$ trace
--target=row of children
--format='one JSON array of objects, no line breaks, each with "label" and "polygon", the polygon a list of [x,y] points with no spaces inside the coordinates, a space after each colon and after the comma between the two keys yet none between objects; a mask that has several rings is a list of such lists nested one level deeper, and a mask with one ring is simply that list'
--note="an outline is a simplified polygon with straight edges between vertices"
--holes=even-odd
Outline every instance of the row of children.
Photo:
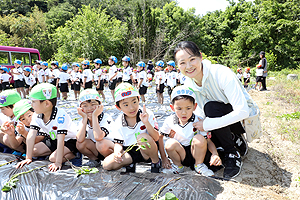
[{"label": "row of children", "polygon": [[[0,135],[0,142],[15,150],[26,153],[26,159],[17,164],[17,168],[32,163],[33,157],[49,155],[49,159],[52,163],[48,166],[50,171],[60,170],[64,162],[74,159],[76,154],[80,152],[87,156],[90,160],[86,165],[95,167],[99,166],[101,159],[103,168],[107,170],[115,170],[125,167],[128,172],[135,171],[135,164],[141,162],[151,162],[151,172],[158,173],[163,167],[174,173],[180,173],[184,171],[184,166],[190,167],[200,174],[207,176],[214,176],[211,166],[217,166],[214,170],[219,169],[222,164],[221,159],[214,144],[210,139],[210,133],[197,130],[198,122],[201,118],[193,113],[197,106],[195,93],[190,89],[184,86],[177,86],[171,94],[171,108],[176,114],[167,117],[160,129],[152,111],[146,109],[145,104],[141,109],[139,105],[140,97],[138,90],[129,83],[121,83],[116,89],[114,95],[116,108],[122,112],[115,121],[107,114],[103,112],[103,105],[100,100],[100,95],[93,89],[86,89],[80,94],[78,112],[83,117],[78,128],[74,125],[69,115],[62,109],[56,107],[57,97],[56,87],[48,83],[43,83],[34,87],[30,93],[31,103],[26,100],[22,100],[17,92],[10,90],[0,93],[0,105],[2,113],[11,119],[2,125]],[[137,147],[125,153],[124,149],[137,142],[145,146],[137,151]],[[142,138],[146,139],[149,145],[141,142]],[[163,140],[164,136],[169,138],[164,145]],[[171,160],[172,164],[167,157],[166,152]],[[159,150],[161,156],[157,155]]]},{"label": "row of children", "polygon": [[[250,67],[246,67],[245,70],[245,71],[243,74],[242,68],[238,68],[237,71],[237,76],[242,83],[242,78],[243,76],[244,86],[246,88],[248,88],[248,84],[250,83],[251,72],[250,74]],[[263,77],[264,69],[262,67],[261,60],[260,63],[256,65],[256,71],[255,69],[256,75],[256,83],[254,87],[255,91],[257,86],[258,84],[259,86],[259,88],[257,89],[261,90],[262,86]]]}]

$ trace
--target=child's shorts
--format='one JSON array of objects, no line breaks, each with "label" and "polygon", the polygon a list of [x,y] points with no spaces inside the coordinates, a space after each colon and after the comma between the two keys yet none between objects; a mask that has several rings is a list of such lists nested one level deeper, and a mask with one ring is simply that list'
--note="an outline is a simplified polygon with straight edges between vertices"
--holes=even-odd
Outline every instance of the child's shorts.
[{"label": "child's shorts", "polygon": [[115,80],[109,81],[109,88],[110,90],[114,90],[116,86],[117,80],[118,79],[113,79]]},{"label": "child's shorts", "polygon": [[80,81],[76,81],[73,83],[73,87],[74,91],[80,91]]},{"label": "child's shorts", "polygon": [[56,86],[57,80],[57,78],[54,78],[51,82],[52,85]]},{"label": "child's shorts", "polygon": [[24,81],[22,80],[15,80],[14,85],[15,89],[16,88],[24,87]]},{"label": "child's shorts", "polygon": [[[53,140],[49,137],[45,137],[45,138],[42,142],[48,147],[51,152],[54,152],[57,148],[57,139]],[[64,146],[68,148],[75,156],[78,151],[78,149],[76,147],[76,139],[69,139],[68,141],[64,141]]]},{"label": "child's shorts", "polygon": [[92,81],[87,82],[85,84],[85,88],[83,89],[88,89],[88,88],[92,89],[92,83],[93,85]]},{"label": "child's shorts", "polygon": [[68,83],[60,83],[60,91],[63,92],[69,92]]},{"label": "child's shorts", "polygon": [[142,95],[143,95],[147,93],[147,87],[143,85],[139,88],[139,94]]},{"label": "child's shorts", "polygon": [[10,85],[9,82],[2,82],[2,90],[10,89]]},{"label": "child's shorts", "polygon": [[[134,148],[127,152],[131,157],[133,161],[132,163],[138,163],[143,162],[147,163],[151,162],[151,161],[150,157],[148,160],[145,160],[140,151],[141,150],[136,151],[137,147],[138,148],[136,145]],[[125,151],[127,147],[123,146],[123,150]]]},{"label": "child's shorts", "polygon": [[117,79],[117,83],[121,83],[122,81],[122,77],[118,77]]},{"label": "child's shorts", "polygon": [[[186,156],[182,162],[181,162],[183,166],[185,166],[190,167],[193,171],[194,169],[195,160],[191,152],[191,145],[187,146],[182,146],[184,149],[186,153]],[[204,159],[204,163],[208,166],[209,166],[209,162],[210,160],[211,154],[207,148],[207,151]]]},{"label": "child's shorts", "polygon": [[159,90],[156,90],[157,93],[163,93],[164,91],[165,86],[164,83],[159,85]]},{"label": "child's shorts", "polygon": [[171,94],[174,88],[173,89],[169,86],[167,86],[168,90],[168,95],[172,95]]},{"label": "child's shorts", "polygon": [[[250,83],[250,78],[249,79],[248,78],[244,78],[244,83]],[[248,80],[247,79],[248,79]]]},{"label": "child's shorts", "polygon": [[97,86],[98,82],[96,82],[96,89],[97,91],[104,90],[104,81],[102,80],[100,80],[100,84],[98,89]]},{"label": "child's shorts", "polygon": [[130,79],[126,81],[122,81],[125,83],[128,83],[132,84],[132,80]]},{"label": "child's shorts", "polygon": [[256,82],[262,82],[262,76],[257,76],[256,78]]}]

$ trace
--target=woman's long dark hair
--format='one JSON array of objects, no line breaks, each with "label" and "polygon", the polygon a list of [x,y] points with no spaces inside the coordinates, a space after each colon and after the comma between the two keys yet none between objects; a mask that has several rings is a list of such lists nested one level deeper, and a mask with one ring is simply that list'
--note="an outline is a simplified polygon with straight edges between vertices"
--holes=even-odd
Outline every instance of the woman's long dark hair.
[{"label": "woman's long dark hair", "polygon": [[174,56],[175,60],[177,58],[175,57],[178,51],[183,50],[184,50],[189,54],[194,56],[199,57],[201,58],[202,56],[198,47],[194,42],[188,41],[183,41],[179,43],[178,44],[175,48],[174,51]]}]

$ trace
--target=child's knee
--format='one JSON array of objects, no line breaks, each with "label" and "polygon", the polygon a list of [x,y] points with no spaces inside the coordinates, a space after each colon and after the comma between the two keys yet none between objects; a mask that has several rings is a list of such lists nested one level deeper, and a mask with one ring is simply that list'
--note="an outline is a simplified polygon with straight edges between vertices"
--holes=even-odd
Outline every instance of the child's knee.
[{"label": "child's knee", "polygon": [[203,136],[198,134],[199,135],[195,135],[193,138],[191,146],[192,144],[192,146],[196,146],[201,148],[203,147],[207,147],[207,141]]},{"label": "child's knee", "polygon": [[171,150],[175,148],[175,144],[178,142],[173,138],[168,139],[165,143],[165,149],[167,150]]}]

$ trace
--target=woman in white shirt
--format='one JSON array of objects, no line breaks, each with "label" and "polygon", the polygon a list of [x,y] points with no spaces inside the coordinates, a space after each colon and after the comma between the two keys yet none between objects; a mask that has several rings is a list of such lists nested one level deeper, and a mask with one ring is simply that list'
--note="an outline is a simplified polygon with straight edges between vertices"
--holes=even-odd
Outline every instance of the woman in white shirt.
[{"label": "woman in white shirt", "polygon": [[196,44],[188,41],[185,41],[178,44],[174,51],[174,55],[181,73],[186,76],[185,85],[195,91],[198,107],[204,120],[194,123],[194,127],[201,131],[210,131],[212,135],[211,139],[217,147],[222,147],[224,151],[224,157],[223,162],[225,166],[224,173],[224,178],[232,178],[238,175],[240,172],[242,164],[241,157],[247,153],[247,142],[244,140],[243,133],[245,133],[244,129],[241,124],[241,120],[248,118],[249,115],[256,115],[258,111],[257,107],[236,76],[229,68],[218,64],[211,64],[211,62],[207,60],[202,60],[202,56]]}]

